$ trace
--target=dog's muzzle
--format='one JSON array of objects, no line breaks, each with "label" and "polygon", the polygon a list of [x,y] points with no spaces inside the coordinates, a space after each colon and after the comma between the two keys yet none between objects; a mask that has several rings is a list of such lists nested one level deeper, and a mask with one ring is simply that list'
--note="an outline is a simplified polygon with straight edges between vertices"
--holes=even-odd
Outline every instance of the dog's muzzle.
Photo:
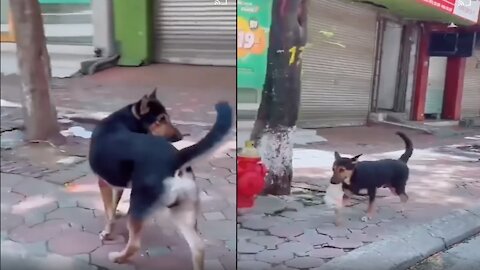
[{"label": "dog's muzzle", "polygon": [[175,143],[173,142],[177,142],[183,139],[183,135],[179,133],[176,134],[172,137],[170,138],[170,142]]},{"label": "dog's muzzle", "polygon": [[332,184],[339,184],[343,182],[343,180],[342,179],[332,178],[330,180],[331,185]]}]

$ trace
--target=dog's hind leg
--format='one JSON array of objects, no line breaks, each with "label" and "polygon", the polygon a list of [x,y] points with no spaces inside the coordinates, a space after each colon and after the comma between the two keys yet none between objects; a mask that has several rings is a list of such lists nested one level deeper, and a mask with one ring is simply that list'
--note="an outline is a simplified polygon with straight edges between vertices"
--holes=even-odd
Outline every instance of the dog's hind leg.
[{"label": "dog's hind leg", "polygon": [[197,228],[196,215],[197,217],[198,206],[191,202],[184,202],[170,209],[172,214],[173,220],[179,230],[184,237],[190,248],[192,257],[193,267],[194,270],[203,270],[204,268],[205,246],[203,241],[198,232]]},{"label": "dog's hind leg", "polygon": [[367,192],[369,199],[367,213],[367,215],[361,218],[362,221],[367,222],[367,221],[372,219],[375,211],[375,204],[376,192],[376,188],[369,188]]},{"label": "dog's hind leg", "polygon": [[127,244],[124,249],[120,252],[110,252],[108,255],[109,260],[116,263],[122,264],[128,262],[129,259],[137,253],[140,248],[141,241],[140,234],[143,228],[144,221],[141,219],[135,219],[129,216],[127,225],[129,233],[129,238]]},{"label": "dog's hind leg", "polygon": [[143,228],[144,222],[153,209],[161,191],[154,185],[149,185],[142,184],[135,186],[134,184],[132,187],[130,199],[130,205],[128,213],[128,221],[127,225],[129,233],[129,237],[126,247],[120,252],[111,252],[108,256],[111,261],[117,263],[125,263],[139,251],[141,242],[141,232]]},{"label": "dog's hind leg", "polygon": [[399,212],[403,213],[405,210],[405,205],[409,198],[405,191],[405,185],[397,185],[399,186],[395,187],[396,192],[399,197],[402,204],[401,208]]},{"label": "dog's hind leg", "polygon": [[[115,203],[114,196],[114,190],[106,181],[99,177],[98,182],[99,187],[104,207],[106,222],[104,229],[100,232],[99,236],[101,240],[112,240],[112,234],[115,216],[115,212],[117,203]],[[114,207],[115,204],[115,209]]]}]

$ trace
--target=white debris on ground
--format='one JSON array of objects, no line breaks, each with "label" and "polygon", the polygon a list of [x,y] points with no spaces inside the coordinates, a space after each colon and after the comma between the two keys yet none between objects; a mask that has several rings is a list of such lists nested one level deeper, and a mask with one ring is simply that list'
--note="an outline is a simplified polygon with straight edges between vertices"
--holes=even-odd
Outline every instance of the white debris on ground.
[{"label": "white debris on ground", "polygon": [[69,136],[73,136],[80,137],[86,139],[87,139],[91,138],[92,132],[85,129],[85,128],[78,126],[74,126],[72,127],[71,127],[66,130],[62,130],[60,133],[64,136],[68,137]]},{"label": "white debris on ground", "polygon": [[82,158],[74,156],[67,156],[69,157],[62,158],[56,161],[56,163],[60,164],[67,165],[73,164],[82,160]]},{"label": "white debris on ground", "polygon": [[330,169],[334,161],[334,152],[329,151],[313,149],[297,148],[293,148],[293,154],[292,165],[294,169],[311,168],[315,168]]}]

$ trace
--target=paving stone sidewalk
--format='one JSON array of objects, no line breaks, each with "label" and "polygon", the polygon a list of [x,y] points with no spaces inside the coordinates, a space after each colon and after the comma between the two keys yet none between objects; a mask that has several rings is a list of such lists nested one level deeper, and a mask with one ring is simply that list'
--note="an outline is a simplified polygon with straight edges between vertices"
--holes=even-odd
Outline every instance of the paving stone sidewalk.
[{"label": "paving stone sidewalk", "polygon": [[[323,204],[323,196],[330,177],[333,152],[326,154],[331,160],[324,161],[320,167],[294,169],[294,187],[291,196],[269,197],[258,197],[255,207],[248,213],[238,218],[238,269],[315,269],[331,259],[395,233],[403,228],[426,222],[446,214],[452,209],[469,207],[478,202],[480,194],[480,181],[478,177],[478,160],[446,152],[439,148],[417,149],[409,162],[411,174],[407,189],[410,199],[406,206],[405,212],[400,213],[401,206],[398,197],[391,195],[388,189],[379,189],[378,212],[375,218],[368,222],[359,221],[366,211],[366,198],[358,197],[354,204],[345,211],[346,223],[341,227],[334,226],[334,212]],[[361,159],[368,160],[397,157],[403,151],[365,156]]]},{"label": "paving stone sidewalk", "polygon": [[[44,265],[55,264],[58,269],[72,269],[66,266],[75,265],[76,269],[139,269],[191,269],[189,249],[185,241],[177,233],[160,210],[156,213],[144,230],[142,249],[131,265],[116,265],[108,261],[107,256],[108,252],[121,250],[128,236],[124,219],[118,227],[118,240],[107,242],[100,241],[98,235],[104,224],[103,208],[95,177],[91,173],[79,178],[89,169],[84,160],[68,172],[63,170],[37,177],[8,173],[1,173],[1,197],[2,269],[12,269],[17,264]],[[207,269],[235,269],[235,194],[235,162],[233,150],[221,153],[214,158],[197,165],[194,169],[200,179],[199,183],[202,190],[202,214],[199,218],[199,228],[207,245]],[[129,195],[125,193],[119,207],[122,212],[127,212]]]},{"label": "paving stone sidewalk", "polygon": [[[118,240],[103,242],[99,240],[98,233],[103,229],[104,219],[103,207],[95,178],[92,174],[85,157],[88,149],[88,139],[74,141],[73,151],[66,151],[62,148],[56,149],[44,144],[22,144],[9,130],[21,125],[21,110],[11,106],[2,109],[1,202],[1,269],[31,269],[52,269],[56,270],[75,269],[134,269],[138,270],[169,269],[192,269],[190,253],[186,242],[176,232],[162,211],[157,211],[145,228],[141,252],[129,265],[117,265],[109,262],[107,256],[108,252],[121,250],[126,243],[127,235],[125,218],[121,219],[118,226]],[[79,79],[54,80],[52,95],[57,106],[74,110],[82,110],[90,112],[110,112],[134,101],[158,86],[157,95],[168,108],[172,119],[183,133],[189,134],[182,143],[191,143],[199,140],[209,128],[215,117],[213,106],[220,99],[235,101],[235,69],[201,68],[172,65],[153,65],[134,69],[117,68]],[[202,212],[198,219],[198,226],[207,246],[206,255],[206,269],[235,270],[236,258],[236,177],[235,140],[233,136],[227,144],[208,159],[194,165],[194,169],[201,189]],[[12,102],[20,103],[18,78],[11,77],[7,78],[2,77],[2,99]],[[123,212],[127,211],[129,195],[126,191],[118,208]],[[92,130],[92,124],[67,123],[63,128],[73,124]],[[189,80],[183,79],[184,74],[189,74]]]},{"label": "paving stone sidewalk", "polygon": [[[107,254],[112,251],[120,251],[124,246],[128,237],[125,218],[121,219],[118,226],[118,238],[114,241],[100,241],[98,235],[104,224],[104,213],[96,179],[92,173],[84,156],[71,156],[46,144],[22,144],[7,150],[2,147],[1,168],[1,269],[18,269],[19,264],[24,269],[113,269],[134,269],[138,270],[159,269],[191,269],[190,251],[184,239],[176,233],[175,229],[161,210],[157,211],[147,225],[143,234],[142,250],[130,265],[117,265],[108,261]],[[236,176],[235,143],[233,138],[209,159],[193,165],[201,190],[202,212],[198,219],[198,226],[207,246],[206,253],[206,269],[235,269],[236,257],[235,221],[236,215]],[[118,208],[122,212],[127,213],[129,195],[127,190]],[[203,135],[197,132],[186,139],[188,144],[199,139]],[[88,145],[84,141],[78,145],[82,153]]]}]

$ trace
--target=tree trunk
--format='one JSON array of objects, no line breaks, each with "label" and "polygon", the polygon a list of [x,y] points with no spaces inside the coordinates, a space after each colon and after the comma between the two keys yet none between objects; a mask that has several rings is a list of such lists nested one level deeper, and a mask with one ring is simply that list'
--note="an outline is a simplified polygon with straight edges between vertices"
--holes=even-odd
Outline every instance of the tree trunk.
[{"label": "tree trunk", "polygon": [[307,25],[307,10],[308,0],[274,0],[272,10],[272,26],[271,26],[266,80],[264,85],[261,102],[251,136],[258,146],[262,159],[269,171],[266,180],[266,187],[263,194],[286,195],[290,194],[292,177],[292,162],[293,146],[292,137],[298,117],[301,88],[301,70],[302,66],[301,59],[302,53],[306,44]]},{"label": "tree trunk", "polygon": [[24,117],[24,123],[26,131],[26,139],[29,141],[41,140],[39,141],[49,141],[55,144],[61,144],[65,139],[60,135],[60,131],[57,119],[57,113],[50,97],[50,84],[51,78],[50,59],[46,47],[46,43],[40,6],[38,0],[10,0],[10,7],[13,18],[16,36],[17,52],[17,57],[21,80],[22,96],[22,102]]}]

